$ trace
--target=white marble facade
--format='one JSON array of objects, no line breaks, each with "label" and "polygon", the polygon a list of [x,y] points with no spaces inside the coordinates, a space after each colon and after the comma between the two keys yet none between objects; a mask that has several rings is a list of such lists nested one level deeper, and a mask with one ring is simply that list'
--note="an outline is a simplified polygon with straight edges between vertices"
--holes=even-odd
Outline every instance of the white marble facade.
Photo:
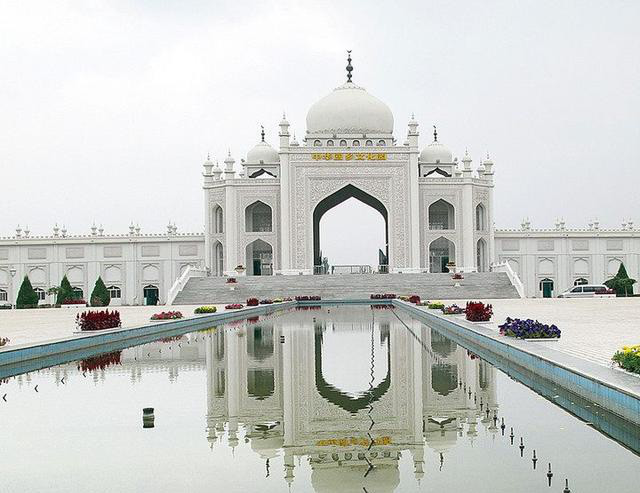
[{"label": "white marble facade", "polygon": [[144,304],[156,288],[160,303],[165,300],[171,287],[189,265],[206,269],[210,275],[296,275],[322,272],[318,234],[320,216],[351,196],[376,209],[385,219],[388,244],[373,272],[445,272],[450,261],[461,271],[488,271],[494,262],[506,262],[522,280],[526,296],[556,295],[578,282],[600,283],[611,276],[623,261],[631,277],[640,277],[640,244],[632,222],[626,222],[620,230],[603,230],[595,221],[585,230],[569,230],[559,221],[554,230],[533,230],[526,221],[519,230],[493,230],[493,163],[488,156],[475,165],[466,151],[459,162],[442,142],[435,129],[428,128],[428,144],[420,144],[418,123],[413,116],[408,120],[406,137],[399,143],[394,136],[394,118],[388,106],[351,81],[350,63],[347,81],[311,106],[306,117],[306,134],[300,143],[291,135],[289,123],[284,116],[279,124],[277,150],[265,140],[265,131],[238,166],[230,152],[221,165],[208,158],[203,165],[205,233],[179,234],[170,225],[166,234],[143,234],[132,225],[127,235],[105,235],[94,226],[89,235],[68,235],[57,227],[51,236],[35,237],[17,227],[15,236],[0,239],[0,303],[14,302],[22,277],[28,274],[35,288],[42,290],[42,303],[53,301],[46,293],[49,287],[58,285],[64,273],[87,298],[99,274],[115,296],[114,304]]}]

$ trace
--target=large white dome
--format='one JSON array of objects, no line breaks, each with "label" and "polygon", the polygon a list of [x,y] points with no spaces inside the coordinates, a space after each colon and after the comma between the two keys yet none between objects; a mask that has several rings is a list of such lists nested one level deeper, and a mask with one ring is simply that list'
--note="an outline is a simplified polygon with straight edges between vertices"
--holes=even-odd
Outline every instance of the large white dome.
[{"label": "large white dome", "polygon": [[247,154],[247,164],[270,164],[279,162],[279,155],[277,151],[267,143],[265,141],[261,141],[252,148]]},{"label": "large white dome", "polygon": [[309,110],[306,118],[308,134],[391,134],[393,130],[393,114],[387,105],[375,97],[367,93],[365,89],[349,82],[336,88],[333,92],[316,102]]}]

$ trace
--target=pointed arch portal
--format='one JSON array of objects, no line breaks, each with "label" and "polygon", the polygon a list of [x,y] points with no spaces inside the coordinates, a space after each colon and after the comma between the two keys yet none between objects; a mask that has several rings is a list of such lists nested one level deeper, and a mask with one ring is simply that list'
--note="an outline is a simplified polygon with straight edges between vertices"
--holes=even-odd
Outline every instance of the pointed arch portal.
[{"label": "pointed arch portal", "polygon": [[385,245],[380,264],[388,265],[389,254],[388,250],[389,240],[388,213],[386,208],[382,202],[373,196],[350,184],[349,184],[330,195],[318,203],[313,212],[313,250],[314,266],[318,266],[322,264],[320,244],[320,221],[325,213],[336,206],[351,198],[354,198],[378,211],[383,216],[385,224]]}]

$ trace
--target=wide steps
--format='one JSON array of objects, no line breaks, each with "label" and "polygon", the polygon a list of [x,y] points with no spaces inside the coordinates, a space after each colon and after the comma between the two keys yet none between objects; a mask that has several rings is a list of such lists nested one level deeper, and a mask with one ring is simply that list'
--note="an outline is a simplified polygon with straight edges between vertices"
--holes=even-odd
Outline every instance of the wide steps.
[{"label": "wide steps", "polygon": [[505,273],[492,273],[468,273],[463,280],[459,281],[460,286],[456,288],[450,274],[358,274],[301,276],[239,276],[236,284],[227,284],[225,277],[197,277],[189,279],[185,287],[177,296],[174,304],[192,304],[245,302],[247,298],[254,297],[258,299],[305,295],[318,295],[325,299],[367,299],[373,293],[417,294],[426,299],[485,299],[518,298],[518,294]]}]

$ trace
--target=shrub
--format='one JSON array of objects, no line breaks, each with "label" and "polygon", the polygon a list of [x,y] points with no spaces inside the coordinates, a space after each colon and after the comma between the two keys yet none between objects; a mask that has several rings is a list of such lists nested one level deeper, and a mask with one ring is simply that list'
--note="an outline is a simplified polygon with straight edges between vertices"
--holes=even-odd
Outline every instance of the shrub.
[{"label": "shrub", "polygon": [[560,338],[561,332],[556,325],[550,325],[544,324],[536,320],[535,321],[530,319],[522,320],[517,318],[513,319],[507,316],[505,323],[499,326],[500,331],[500,335],[524,339],[551,338]]},{"label": "shrub", "polygon": [[273,298],[273,303],[282,303],[284,300],[281,298],[275,298],[274,300]]},{"label": "shrub", "polygon": [[616,352],[612,358],[613,361],[617,363],[621,368],[634,373],[640,373],[640,344],[633,346],[624,346],[621,350]]},{"label": "shrub", "polygon": [[629,277],[623,263],[621,263],[618,271],[615,277],[608,280],[604,283],[609,289],[613,289],[616,293],[616,296],[633,296],[633,285],[637,280],[629,278]]},{"label": "shrub", "polygon": [[111,311],[107,310],[102,311],[91,311],[83,312],[76,316],[76,324],[81,331],[88,331],[109,329],[119,327],[121,326],[121,321],[119,312],[114,310]]},{"label": "shrub", "polygon": [[78,364],[78,370],[83,372],[88,371],[103,370],[109,366],[117,364],[121,364],[121,355],[122,351],[117,351],[81,360]]},{"label": "shrub", "polygon": [[273,304],[273,301],[269,299],[262,299],[264,300],[260,300],[259,304],[263,305],[272,304]]},{"label": "shrub", "polygon": [[370,299],[376,300],[385,299],[394,299],[396,298],[396,294],[386,293],[384,294],[372,294],[370,295]]},{"label": "shrub", "polygon": [[33,288],[28,276],[25,276],[19,290],[16,302],[16,308],[20,309],[27,308],[33,308],[37,307],[39,299],[37,294]]},{"label": "shrub", "polygon": [[246,300],[246,305],[249,306],[256,306],[259,304],[259,300],[256,298],[250,298]]},{"label": "shrub", "polygon": [[411,303],[416,304],[420,304],[420,296],[416,295],[411,295],[408,301]]},{"label": "shrub", "polygon": [[409,301],[409,296],[405,295],[400,295],[399,297],[398,295],[398,299],[402,301]]},{"label": "shrub", "polygon": [[452,279],[455,280],[462,280],[464,278],[462,273],[455,273],[452,275]]},{"label": "shrub", "polygon": [[233,304],[229,304],[225,306],[225,309],[230,310],[239,309],[243,308],[243,305],[241,304],[235,303]]},{"label": "shrub", "polygon": [[442,309],[443,314],[448,315],[461,314],[465,312],[465,310],[461,307],[455,304],[453,304],[449,306],[443,306]]},{"label": "shrub", "polygon": [[85,305],[87,304],[85,300],[83,299],[67,299],[61,304],[66,305]]},{"label": "shrub", "polygon": [[215,306],[203,306],[199,307],[194,310],[194,314],[207,314],[214,313],[218,310]]},{"label": "shrub", "polygon": [[320,301],[321,299],[321,297],[316,295],[312,296],[308,296],[305,295],[301,296],[296,296],[295,299],[297,301]]},{"label": "shrub", "polygon": [[481,302],[467,302],[465,312],[467,321],[480,322],[485,322],[490,320],[493,314],[492,308],[492,304],[485,304]]},{"label": "shrub", "polygon": [[289,302],[294,300],[290,297],[285,297],[281,300],[284,302]]},{"label": "shrub", "polygon": [[172,320],[179,319],[183,318],[183,314],[179,311],[171,311],[163,312],[165,311],[158,313],[157,313],[151,316],[151,320]]},{"label": "shrub", "polygon": [[98,307],[108,306],[110,303],[110,295],[108,290],[106,286],[100,276],[99,276],[96,281],[93,291],[91,294],[90,300],[91,306]]},{"label": "shrub", "polygon": [[433,302],[428,303],[427,308],[430,309],[442,310],[445,306],[444,303],[437,301]]},{"label": "shrub", "polygon": [[11,341],[9,340],[11,339],[7,338],[0,337],[0,347],[1,347],[9,343]]},{"label": "shrub", "polygon": [[61,284],[57,291],[57,295],[56,304],[60,305],[65,303],[65,301],[69,300],[74,299],[73,289],[66,275],[62,279]]}]

